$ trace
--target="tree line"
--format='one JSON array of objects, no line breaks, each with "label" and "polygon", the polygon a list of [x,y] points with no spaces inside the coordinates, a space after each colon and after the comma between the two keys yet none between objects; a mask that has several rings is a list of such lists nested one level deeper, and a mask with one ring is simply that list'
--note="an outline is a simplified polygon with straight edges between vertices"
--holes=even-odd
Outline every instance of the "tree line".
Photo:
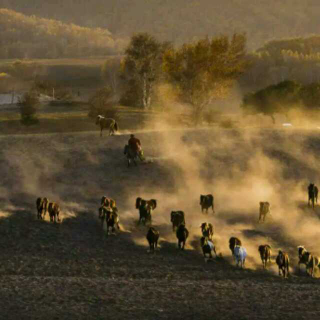
[{"label": "tree line", "polygon": [[[284,114],[288,117],[290,111],[298,108],[306,113],[316,111],[319,105],[320,97],[320,36],[272,41],[253,53],[247,53],[246,48],[246,35],[236,33],[229,37],[225,35],[202,39],[174,47],[171,43],[159,41],[149,34],[144,33],[133,36],[125,52],[125,57],[121,59],[108,60],[102,68],[102,74],[109,85],[109,89],[103,92],[108,94],[109,107],[112,100],[125,105],[139,107],[147,110],[156,105],[160,94],[167,94],[169,89],[175,100],[189,106],[194,122],[199,123],[203,117],[210,118],[216,112],[209,108],[216,100],[226,98],[234,84],[238,83],[245,94],[241,106],[247,115],[260,113],[270,116],[273,120],[276,113]],[[92,115],[104,112],[100,104],[99,111],[94,112],[94,105],[91,110]]]},{"label": "tree line", "polygon": [[96,29],[82,27],[72,24],[63,23],[59,21],[40,18],[33,16],[28,16],[6,9],[0,9],[0,59],[43,58],[55,58],[70,57],[74,58],[79,57],[112,55],[120,52],[123,50],[125,42],[120,39],[116,40],[107,29],[95,28]]},{"label": "tree line", "polygon": [[[93,103],[89,115],[104,114],[110,110],[111,100],[118,101],[122,104],[137,107],[148,110],[156,103],[159,93],[159,87],[168,86],[177,100],[189,107],[194,122],[199,123],[206,108],[217,99],[223,98],[227,96],[234,83],[248,67],[248,62],[246,56],[246,35],[236,33],[229,37],[224,35],[211,38],[206,38],[185,44],[176,48],[167,42],[160,42],[148,33],[141,33],[133,36],[125,52],[124,59],[108,60],[101,71],[108,84],[108,89],[101,90],[93,97],[92,101],[99,101],[99,103]],[[95,97],[104,94],[104,99]],[[100,101],[105,101],[105,111],[103,106]]]},{"label": "tree line", "polygon": [[204,35],[213,36],[226,33],[230,36],[234,30],[247,33],[248,39],[248,46],[250,50],[258,48],[270,39],[300,36],[305,36],[319,31],[319,15],[318,0],[303,1],[299,0],[285,0],[274,2],[267,0],[260,0],[254,3],[250,0],[194,0],[111,0],[57,0],[53,1],[33,0],[26,4],[26,0],[0,0],[0,7],[12,9],[25,14],[60,20],[66,23],[71,23],[92,28],[100,27],[110,30],[115,37],[130,37],[133,31],[140,32],[149,32],[161,41],[171,41],[176,45],[193,40],[200,40]]},{"label": "tree line", "polygon": [[[316,66],[320,55],[316,50],[319,37],[305,38],[305,43],[314,43],[314,45],[302,45],[303,39],[290,39],[290,50],[285,50],[281,41],[271,42],[253,54],[246,51],[247,38],[245,34],[235,33],[231,36],[222,35],[211,38],[207,37],[178,46],[174,46],[168,42],[160,41],[148,33],[139,33],[134,35],[126,48],[123,56],[108,59],[103,66],[101,72],[106,82],[106,86],[98,90],[89,101],[90,106],[89,116],[94,117],[98,114],[103,114],[107,116],[116,116],[116,105],[120,104],[139,108],[146,110],[159,106],[164,99],[167,104],[170,99],[174,106],[176,101],[187,107],[195,124],[200,123],[204,118],[208,119],[214,116],[212,106],[214,102],[226,98],[235,84],[239,84],[243,91],[247,91],[243,99],[242,107],[246,114],[261,113],[270,116],[273,120],[276,113],[281,113],[288,116],[289,112],[295,108],[306,110],[317,110],[320,96],[320,85],[316,76],[309,78],[310,74],[314,75],[315,71],[312,67],[306,69],[305,65]],[[280,70],[290,63],[294,65],[291,73],[275,72],[276,79],[270,71],[273,67]],[[301,77],[296,81],[292,74],[298,74],[301,70]],[[17,63],[16,70],[24,66]],[[298,51],[293,52],[294,45]]]}]

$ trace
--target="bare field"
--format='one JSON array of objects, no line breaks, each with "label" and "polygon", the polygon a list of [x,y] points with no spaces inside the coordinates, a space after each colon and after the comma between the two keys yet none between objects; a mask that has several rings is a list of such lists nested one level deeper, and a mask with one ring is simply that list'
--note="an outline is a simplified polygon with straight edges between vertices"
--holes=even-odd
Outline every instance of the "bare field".
[{"label": "bare field", "polygon": [[[318,184],[319,178],[318,163],[320,140],[317,132],[304,130],[230,130],[217,129],[181,130],[168,130],[165,126],[155,125],[152,130],[138,131],[146,156],[154,162],[127,168],[123,153],[123,147],[128,139],[128,131],[115,136],[99,138],[98,132],[15,135],[0,136],[1,155],[0,230],[1,242],[0,289],[1,319],[258,319],[309,319],[319,316],[319,279],[313,279],[297,271],[297,245],[305,245],[313,254],[320,255],[319,237],[320,211],[318,205],[314,211],[307,207],[307,184],[312,181]],[[160,230],[160,249],[153,255],[147,252],[146,227],[136,225],[138,213],[134,205],[137,196],[157,199],[159,204],[153,214],[153,225]],[[120,214],[121,232],[108,238],[99,228],[97,212],[102,194],[116,199]],[[46,196],[51,200],[58,201],[62,208],[62,222],[55,225],[36,220],[35,200],[39,196]],[[205,263],[199,248],[200,223],[205,221],[213,223],[215,229],[214,242],[221,257]],[[170,221],[171,210],[184,210],[190,235],[185,252],[179,252]],[[248,253],[246,270],[235,268],[227,240],[232,236],[240,237]],[[274,260],[279,248],[288,251],[291,261],[291,276],[285,280],[278,276]],[[209,193],[215,196],[216,214],[203,215],[200,210],[199,195]],[[265,272],[262,268],[257,247],[268,242],[273,249],[273,262]],[[263,225],[258,223],[259,201],[270,201],[272,214]]]}]

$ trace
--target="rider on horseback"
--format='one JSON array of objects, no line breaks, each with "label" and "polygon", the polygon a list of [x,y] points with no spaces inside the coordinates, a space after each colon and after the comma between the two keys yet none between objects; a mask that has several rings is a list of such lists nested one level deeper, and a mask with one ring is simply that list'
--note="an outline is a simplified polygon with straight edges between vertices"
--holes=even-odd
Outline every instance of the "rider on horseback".
[{"label": "rider on horseback", "polygon": [[138,154],[138,158],[139,157],[141,161],[143,161],[145,160],[141,146],[141,144],[140,140],[135,137],[134,134],[131,134],[128,143],[129,148]]}]

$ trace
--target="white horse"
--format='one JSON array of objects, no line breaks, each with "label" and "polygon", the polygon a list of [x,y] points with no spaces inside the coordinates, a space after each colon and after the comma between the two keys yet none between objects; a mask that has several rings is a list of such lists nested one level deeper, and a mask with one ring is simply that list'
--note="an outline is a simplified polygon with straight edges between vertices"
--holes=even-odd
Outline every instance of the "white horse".
[{"label": "white horse", "polygon": [[103,129],[105,129],[109,128],[109,136],[114,135],[117,130],[118,132],[119,128],[119,127],[117,123],[114,119],[110,118],[106,118],[100,115],[98,115],[96,121],[96,125],[100,125],[100,129],[101,129],[100,133],[100,137],[102,137],[102,133]]},{"label": "white horse", "polygon": [[236,245],[234,249],[234,257],[236,261],[237,266],[239,266],[240,263],[241,268],[243,268],[245,264],[245,262],[247,255],[246,249],[244,247]]}]

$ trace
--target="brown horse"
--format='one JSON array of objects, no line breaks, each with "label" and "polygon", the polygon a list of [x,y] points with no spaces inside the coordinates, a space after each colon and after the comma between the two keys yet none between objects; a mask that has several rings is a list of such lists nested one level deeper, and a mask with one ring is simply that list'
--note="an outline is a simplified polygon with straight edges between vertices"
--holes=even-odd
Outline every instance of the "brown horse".
[{"label": "brown horse", "polygon": [[113,234],[114,232],[115,234],[115,225],[119,231],[120,230],[119,219],[118,214],[110,208],[106,208],[104,206],[104,210],[106,209],[106,219],[107,229],[106,234],[108,237],[109,233],[109,228],[111,228]]},{"label": "brown horse", "polygon": [[201,227],[201,229],[203,237],[209,238],[208,239],[208,240],[212,241],[214,231],[213,233],[213,227],[211,223],[208,223],[204,222],[206,223],[202,223],[200,227]]},{"label": "brown horse", "polygon": [[282,272],[283,277],[286,278],[288,277],[289,273],[289,258],[288,254],[279,250],[278,257],[277,255],[276,262],[277,263],[279,270],[279,274],[280,276]]},{"label": "brown horse", "polygon": [[101,206],[109,207],[113,208],[116,207],[116,203],[115,200],[114,200],[110,198],[105,197],[107,196],[103,196],[101,199]]},{"label": "brown horse", "polygon": [[37,212],[37,218],[40,220],[44,219],[47,211],[48,211],[48,207],[49,201],[47,198],[39,198],[36,200]]},{"label": "brown horse", "polygon": [[152,227],[150,227],[148,232],[146,236],[148,242],[150,247],[150,252],[154,253],[157,248],[159,237],[159,231]]},{"label": "brown horse", "polygon": [[102,133],[103,129],[109,129],[109,136],[114,135],[119,129],[118,123],[113,119],[111,118],[106,118],[100,115],[98,115],[96,119],[96,125],[99,125],[100,127],[100,137],[102,137]]},{"label": "brown horse", "polygon": [[60,215],[60,208],[59,204],[58,204],[54,202],[50,202],[48,206],[48,210],[50,218],[50,222],[54,222],[55,224],[56,220],[59,222],[60,222],[59,213]]},{"label": "brown horse", "polygon": [[264,270],[265,268],[266,270],[268,261],[271,263],[271,249],[270,245],[260,245],[258,248],[263,266]]}]

